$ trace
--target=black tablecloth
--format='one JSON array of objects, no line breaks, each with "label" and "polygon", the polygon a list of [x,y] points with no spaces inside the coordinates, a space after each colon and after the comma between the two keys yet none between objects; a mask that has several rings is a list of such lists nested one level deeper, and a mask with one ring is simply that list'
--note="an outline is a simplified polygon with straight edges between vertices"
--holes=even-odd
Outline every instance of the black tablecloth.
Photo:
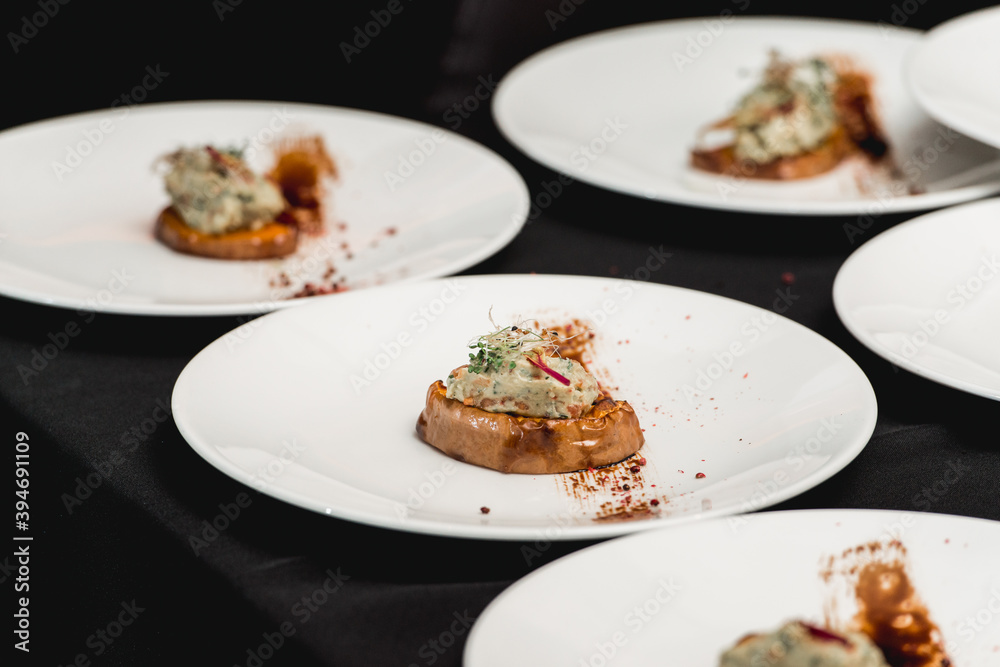
[{"label": "black tablecloth", "polygon": [[[469,627],[487,604],[519,577],[593,542],[555,542],[529,560],[518,542],[451,539],[389,531],[314,514],[245,488],[203,461],[182,439],[168,413],[172,387],[182,368],[202,347],[244,321],[233,317],[165,318],[80,313],[0,297],[0,410],[7,471],[13,484],[17,433],[25,433],[30,445],[30,543],[8,541],[0,562],[0,588],[11,602],[30,595],[30,654],[13,651],[17,664],[378,665],[458,665]],[[305,4],[274,5],[218,0],[189,7],[79,4],[41,1],[10,6],[0,128],[62,114],[106,107],[135,86],[151,68],[162,75],[143,103],[190,99],[264,99],[313,102],[378,110],[449,127],[448,110],[485,80],[497,80],[518,61],[545,46],[602,28],[683,15],[679,10],[579,1],[399,3],[380,35],[356,53],[342,47],[358,26],[375,19],[392,3],[378,2],[321,9]],[[713,211],[639,200],[575,182],[546,207],[536,209],[517,239],[464,274],[539,272],[622,277],[645,262],[651,246],[673,254],[649,280],[710,292],[771,309],[780,291],[795,297],[783,314],[830,339],[858,362],[875,387],[880,410],[871,443],[841,472],[812,490],[770,509],[871,508],[939,512],[1000,520],[1000,453],[994,427],[1000,420],[998,403],[941,386],[896,368],[849,336],[833,309],[831,288],[837,270],[852,250],[910,215],[884,215],[858,238],[844,231],[856,218],[758,215]],[[874,3],[860,10],[823,5],[812,8],[747,0],[685,6],[685,16],[716,16],[726,9],[752,14],[817,14],[926,29],[974,7],[946,3]],[[495,149],[520,171],[535,198],[558,176],[522,155],[500,136],[485,104],[460,122],[458,131]],[[35,375],[22,372],[49,343],[61,348]],[[19,576],[16,550],[29,543],[29,573]],[[233,519],[217,535],[205,526],[227,512]],[[13,646],[17,620],[8,615],[7,641]],[[72,339],[59,336],[71,322],[80,327]]]}]

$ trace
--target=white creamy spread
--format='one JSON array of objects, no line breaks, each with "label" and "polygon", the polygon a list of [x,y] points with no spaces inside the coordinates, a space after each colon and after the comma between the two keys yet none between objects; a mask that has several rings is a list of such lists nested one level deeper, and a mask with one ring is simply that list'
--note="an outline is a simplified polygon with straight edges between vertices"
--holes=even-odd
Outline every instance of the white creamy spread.
[{"label": "white creamy spread", "polygon": [[578,418],[587,411],[600,394],[597,380],[577,361],[555,356],[541,356],[541,363],[570,381],[567,386],[557,379],[531,363],[524,355],[499,369],[493,368],[479,372],[471,372],[468,365],[457,368],[447,377],[447,397],[496,413],[512,413],[528,417],[551,418]]},{"label": "white creamy spread", "polygon": [[746,159],[762,164],[784,157],[797,155],[816,148],[822,144],[836,127],[838,122],[833,97],[833,89],[837,76],[833,68],[822,59],[814,58],[798,62],[782,61],[774,53],[765,74],[763,81],[742,99],[733,117],[735,134],[734,152],[737,159]]},{"label": "white creamy spread", "polygon": [[817,637],[801,624],[793,621],[784,625],[773,633],[757,635],[728,650],[721,656],[719,667],[753,667],[766,664],[770,667],[889,667],[881,651],[865,634],[855,632],[837,633],[844,641]]},{"label": "white creamy spread", "polygon": [[206,147],[182,149],[167,157],[167,161],[172,167],[165,177],[165,185],[173,206],[190,227],[206,234],[220,234],[246,229],[258,229],[273,220],[286,206],[280,190],[276,185],[251,171],[235,151],[221,151]]}]

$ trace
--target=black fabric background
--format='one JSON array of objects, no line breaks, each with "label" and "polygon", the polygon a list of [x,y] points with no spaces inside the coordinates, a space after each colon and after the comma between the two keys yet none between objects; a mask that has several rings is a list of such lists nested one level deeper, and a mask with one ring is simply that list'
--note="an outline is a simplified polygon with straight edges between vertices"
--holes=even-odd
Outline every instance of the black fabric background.
[{"label": "black fabric background", "polygon": [[[519,543],[449,539],[398,533],[323,517],[248,490],[205,463],[187,446],[169,419],[131,452],[121,437],[168,402],[178,372],[203,346],[241,323],[235,318],[151,318],[99,314],[41,375],[25,385],[15,369],[77,314],[0,297],[0,437],[8,447],[19,430],[31,435],[33,532],[31,583],[32,654],[13,655],[14,664],[67,665],[82,653],[95,665],[255,665],[249,655],[286,621],[297,630],[264,665],[459,665],[466,632],[439,657],[425,647],[458,617],[474,618],[515,579],[592,542],[554,542],[529,564]],[[521,59],[549,45],[596,30],[655,19],[717,15],[732,2],[661,4],[587,0],[553,30],[544,12],[559,10],[559,0],[444,0],[436,3],[402,0],[404,10],[349,64],[337,46],[387,3],[242,2],[220,16],[217,3],[87,3],[71,0],[16,53],[6,37],[0,47],[0,129],[52,116],[103,108],[141,81],[148,65],[169,73],[145,102],[200,99],[264,99],[321,103],[383,111],[447,127],[445,111],[472,91],[479,76],[499,78]],[[829,338],[852,356],[870,377],[879,400],[879,419],[869,446],[846,469],[822,485],[774,508],[877,508],[934,511],[1000,520],[1000,451],[994,426],[1000,419],[999,404],[940,386],[900,370],[866,350],[847,333],[832,308],[831,285],[841,263],[855,249],[842,228],[851,218],[781,217],[719,212],[641,201],[576,182],[501,252],[464,273],[562,273],[610,276],[643,263],[651,245],[674,254],[653,281],[715,293],[770,309],[783,272],[794,272],[797,301],[787,316]],[[746,15],[811,15],[889,22],[904,3],[794,3],[749,1]],[[485,106],[460,125],[460,132],[491,147],[516,165],[534,195],[557,175],[531,161],[501,138]],[[196,555],[188,539],[241,492],[251,499],[238,522]],[[925,29],[979,6],[971,3],[911,0],[906,26]],[[306,624],[292,614],[295,603],[321,585],[330,571],[350,577]],[[131,601],[145,610],[100,656],[90,638]],[[69,513],[60,497],[117,454],[121,460],[86,502]],[[928,508],[917,497],[958,461],[970,469]],[[19,0],[4,5],[0,25],[5,36],[40,4]],[[860,241],[912,216],[886,215]],[[4,598],[14,601],[11,576],[0,580]],[[569,252],[546,251],[557,244]]]}]

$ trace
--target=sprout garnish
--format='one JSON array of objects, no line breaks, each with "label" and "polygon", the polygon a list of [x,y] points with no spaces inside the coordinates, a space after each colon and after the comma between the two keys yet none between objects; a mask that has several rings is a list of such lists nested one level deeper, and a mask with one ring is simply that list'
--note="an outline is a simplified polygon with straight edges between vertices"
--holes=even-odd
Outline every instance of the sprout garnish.
[{"label": "sprout garnish", "polygon": [[558,355],[560,337],[556,332],[547,330],[537,332],[520,324],[498,328],[490,315],[490,321],[494,328],[494,332],[478,337],[468,345],[477,352],[470,353],[469,371],[475,373],[485,373],[492,370],[513,369],[519,357],[527,357],[528,361],[564,384],[569,384],[566,378],[548,368],[541,360],[543,354]]}]

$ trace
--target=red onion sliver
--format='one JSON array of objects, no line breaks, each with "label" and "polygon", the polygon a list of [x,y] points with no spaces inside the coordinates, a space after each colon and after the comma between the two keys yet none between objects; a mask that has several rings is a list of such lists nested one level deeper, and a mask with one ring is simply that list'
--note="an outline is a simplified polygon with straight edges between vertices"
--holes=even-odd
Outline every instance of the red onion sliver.
[{"label": "red onion sliver", "polygon": [[568,386],[570,385],[570,380],[564,376],[550,368],[540,361],[540,356],[537,360],[530,357],[526,357],[529,362],[533,365],[544,371],[562,384]]}]

